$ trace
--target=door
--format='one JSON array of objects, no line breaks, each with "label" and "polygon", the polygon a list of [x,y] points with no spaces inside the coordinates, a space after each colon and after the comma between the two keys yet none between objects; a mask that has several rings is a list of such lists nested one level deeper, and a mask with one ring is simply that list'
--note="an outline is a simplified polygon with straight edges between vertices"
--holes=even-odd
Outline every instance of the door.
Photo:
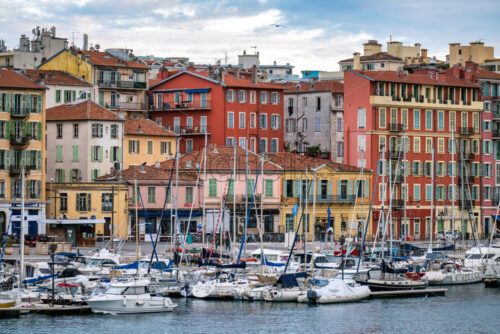
[{"label": "door", "polygon": [[28,234],[31,236],[37,236],[38,234],[38,223],[35,221],[29,221],[28,224]]},{"label": "door", "polygon": [[7,232],[6,229],[6,216],[5,212],[1,211],[0,212],[0,234],[3,234]]},{"label": "door", "polygon": [[74,225],[67,225],[65,228],[65,236],[66,242],[70,243],[73,247],[76,247],[77,245],[76,230],[76,226]]},{"label": "door", "polygon": [[105,220],[104,227],[104,238],[107,239],[111,237],[111,218],[109,217],[105,217],[104,220]]}]

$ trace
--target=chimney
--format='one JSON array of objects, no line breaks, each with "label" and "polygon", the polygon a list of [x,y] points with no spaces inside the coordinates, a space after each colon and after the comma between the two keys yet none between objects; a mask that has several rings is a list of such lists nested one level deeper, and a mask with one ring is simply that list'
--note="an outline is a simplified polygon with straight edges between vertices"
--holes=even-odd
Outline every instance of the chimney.
[{"label": "chimney", "polygon": [[421,49],[421,57],[423,58],[427,58],[427,54],[428,50],[424,48],[425,49]]},{"label": "chimney", "polygon": [[155,168],[160,169],[160,163],[161,162],[157,161],[155,163]]},{"label": "chimney", "polygon": [[359,70],[361,69],[360,58],[360,54],[357,52],[356,51],[353,55],[353,70]]},{"label": "chimney", "polygon": [[253,65],[251,71],[251,82],[252,84],[256,84],[257,82],[257,70],[256,65]]},{"label": "chimney", "polygon": [[39,73],[38,79],[34,82],[37,84],[43,86],[46,79],[46,74],[44,73]]},{"label": "chimney", "polygon": [[85,32],[83,35],[83,48],[81,48],[85,51],[88,51],[88,36]]}]

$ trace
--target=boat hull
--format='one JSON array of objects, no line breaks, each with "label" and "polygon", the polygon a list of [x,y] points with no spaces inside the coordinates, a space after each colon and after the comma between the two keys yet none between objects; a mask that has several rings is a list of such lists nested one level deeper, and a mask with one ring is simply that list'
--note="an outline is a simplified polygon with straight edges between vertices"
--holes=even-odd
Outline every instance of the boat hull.
[{"label": "boat hull", "polygon": [[87,304],[91,307],[93,313],[118,314],[126,314],[149,313],[172,312],[177,305],[171,302],[169,298],[161,297],[137,298],[120,298],[112,299],[95,297],[87,300]]}]

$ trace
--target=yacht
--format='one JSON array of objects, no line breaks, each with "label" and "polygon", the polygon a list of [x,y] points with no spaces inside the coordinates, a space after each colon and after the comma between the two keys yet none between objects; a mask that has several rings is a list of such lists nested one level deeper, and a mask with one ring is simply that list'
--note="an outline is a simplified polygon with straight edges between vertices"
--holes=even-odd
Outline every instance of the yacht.
[{"label": "yacht", "polygon": [[149,280],[138,280],[136,281],[127,281],[123,282],[117,281],[113,282],[103,293],[96,294],[85,300],[94,313],[121,314],[146,313],[169,312],[173,311],[177,304],[173,303],[169,297],[152,296],[149,289]]}]

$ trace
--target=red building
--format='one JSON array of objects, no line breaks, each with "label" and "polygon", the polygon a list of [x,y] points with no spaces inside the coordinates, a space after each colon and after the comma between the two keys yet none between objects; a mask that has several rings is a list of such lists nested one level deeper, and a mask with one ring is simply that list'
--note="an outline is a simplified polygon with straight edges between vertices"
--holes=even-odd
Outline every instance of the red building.
[{"label": "red building", "polygon": [[247,146],[254,152],[282,152],[284,147],[282,126],[283,114],[283,86],[259,82],[250,78],[239,75],[230,75],[217,68],[210,73],[200,72],[182,71],[155,84],[150,87],[151,100],[150,118],[182,136],[179,147],[181,153],[187,153],[204,147],[206,134],[208,144],[213,144],[221,146]]},{"label": "red building", "polygon": [[[346,71],[344,85],[345,103],[344,108],[345,163],[378,171],[380,176],[375,191],[373,218],[373,233],[377,233],[378,223],[382,210],[386,218],[391,208],[393,234],[396,238],[409,236],[418,239],[429,238],[431,231],[431,216],[434,222],[434,232],[453,229],[471,233],[470,222],[477,224],[480,218],[480,196],[481,156],[480,114],[483,108],[479,98],[479,85],[461,78],[460,72],[453,68],[447,71],[421,70],[414,73],[400,72]],[[452,133],[457,148],[452,155]],[[466,177],[460,177],[463,165]],[[432,154],[434,148],[434,166]]]}]

